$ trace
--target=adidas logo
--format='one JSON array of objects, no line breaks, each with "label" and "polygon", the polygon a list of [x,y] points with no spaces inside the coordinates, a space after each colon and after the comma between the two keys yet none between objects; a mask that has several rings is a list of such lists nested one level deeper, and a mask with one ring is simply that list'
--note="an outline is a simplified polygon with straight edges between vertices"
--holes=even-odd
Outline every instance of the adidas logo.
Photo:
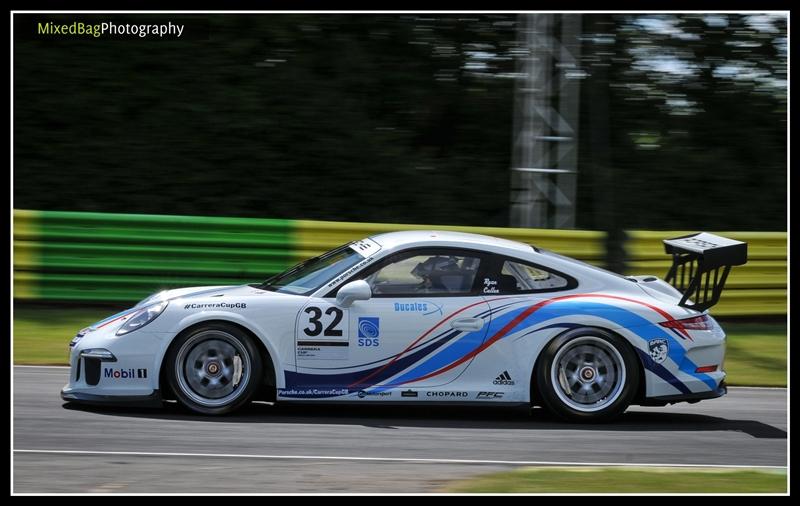
[{"label": "adidas logo", "polygon": [[498,385],[514,385],[515,383],[511,378],[507,370],[506,370],[497,377],[493,382],[493,384]]}]

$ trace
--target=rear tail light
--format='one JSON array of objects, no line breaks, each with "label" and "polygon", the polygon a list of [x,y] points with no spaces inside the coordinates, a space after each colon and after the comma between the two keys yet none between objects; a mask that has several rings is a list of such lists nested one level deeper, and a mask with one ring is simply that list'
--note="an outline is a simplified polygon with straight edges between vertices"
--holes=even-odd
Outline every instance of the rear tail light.
[{"label": "rear tail light", "polygon": [[706,315],[699,316],[680,320],[671,320],[659,323],[661,326],[681,330],[712,330],[714,327],[711,319]]},{"label": "rear tail light", "polygon": [[718,366],[716,365],[711,365],[707,366],[703,366],[696,368],[696,373],[707,373],[716,371]]}]

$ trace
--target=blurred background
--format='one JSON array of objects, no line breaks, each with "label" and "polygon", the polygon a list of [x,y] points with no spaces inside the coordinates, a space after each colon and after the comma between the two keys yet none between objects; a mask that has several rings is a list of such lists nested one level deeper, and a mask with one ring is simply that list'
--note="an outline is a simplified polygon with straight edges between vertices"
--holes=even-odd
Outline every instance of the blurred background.
[{"label": "blurred background", "polygon": [[[685,14],[505,15],[272,15],[211,15],[207,41],[19,39],[14,43],[14,206],[19,209],[284,218],[346,221],[594,229],[653,229],[786,230],[787,35],[784,15]],[[547,169],[565,172],[519,172],[511,169]],[[49,16],[71,22],[75,16]]]},{"label": "blurred background", "polygon": [[[678,233],[710,231],[749,242],[749,264],[734,269],[715,315],[782,319],[773,331],[772,355],[758,367],[776,370],[775,385],[785,381],[787,174],[787,14],[641,14],[438,14],[79,16],[87,22],[198,22],[206,28],[179,40],[35,37],[31,27],[42,15],[15,14],[13,123],[15,352],[35,362],[64,361],[62,340],[107,312],[75,313],[76,305],[103,303],[124,307],[162,288],[254,282],[344,242],[378,232],[426,226],[473,231],[525,241],[625,273],[665,275],[669,263],[660,241]],[[44,334],[60,344],[51,355],[41,354]],[[47,21],[72,23],[76,15],[47,15]],[[63,303],[46,315],[40,304]],[[747,353],[767,349],[762,342]]]}]

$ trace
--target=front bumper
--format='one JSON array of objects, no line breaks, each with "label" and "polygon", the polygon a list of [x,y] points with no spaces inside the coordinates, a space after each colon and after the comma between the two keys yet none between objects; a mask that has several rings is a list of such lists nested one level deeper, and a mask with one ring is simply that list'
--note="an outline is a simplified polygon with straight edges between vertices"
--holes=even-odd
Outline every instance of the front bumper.
[{"label": "front bumper", "polygon": [[169,336],[162,333],[147,332],[143,329],[122,337],[115,336],[114,329],[102,329],[88,334],[73,344],[70,354],[70,374],[69,381],[61,391],[61,398],[69,402],[103,405],[112,404],[134,406],[161,406],[161,399],[159,377],[161,361]]},{"label": "front bumper", "polygon": [[150,395],[109,395],[93,394],[82,392],[71,391],[67,386],[61,392],[61,398],[68,402],[91,405],[121,405],[133,407],[150,407],[155,408],[162,407],[162,398],[159,390],[154,390]]}]

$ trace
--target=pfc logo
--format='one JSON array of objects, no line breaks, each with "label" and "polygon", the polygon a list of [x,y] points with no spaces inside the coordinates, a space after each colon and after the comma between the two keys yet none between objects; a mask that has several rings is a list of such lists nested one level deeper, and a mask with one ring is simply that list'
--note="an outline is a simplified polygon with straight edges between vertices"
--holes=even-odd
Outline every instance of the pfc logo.
[{"label": "pfc logo", "polygon": [[503,392],[489,392],[483,391],[478,393],[476,398],[479,399],[498,399],[503,397]]}]

